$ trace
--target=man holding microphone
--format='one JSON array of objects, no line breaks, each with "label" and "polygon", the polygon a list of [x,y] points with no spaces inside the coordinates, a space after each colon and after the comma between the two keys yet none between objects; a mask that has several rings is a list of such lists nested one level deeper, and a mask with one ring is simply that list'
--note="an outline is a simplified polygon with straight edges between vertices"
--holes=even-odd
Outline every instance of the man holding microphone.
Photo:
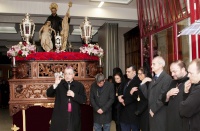
[{"label": "man holding microphone", "polygon": [[74,131],[81,131],[80,108],[80,104],[82,104],[86,102],[86,96],[84,86],[79,82],[74,80],[75,73],[72,67],[66,67],[65,71],[64,72],[64,79],[62,79],[61,75],[57,74],[55,76],[55,83],[47,89],[47,96],[50,97],[55,97],[55,103],[51,121],[50,131],[67,131],[65,130]]}]

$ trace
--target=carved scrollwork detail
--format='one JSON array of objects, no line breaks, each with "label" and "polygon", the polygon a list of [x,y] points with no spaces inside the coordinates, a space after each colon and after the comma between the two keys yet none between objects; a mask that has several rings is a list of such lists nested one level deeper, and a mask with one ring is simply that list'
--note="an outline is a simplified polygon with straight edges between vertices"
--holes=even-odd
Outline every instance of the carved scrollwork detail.
[{"label": "carved scrollwork detail", "polygon": [[64,72],[64,69],[68,66],[74,67],[73,68],[75,72],[75,76],[78,76],[78,63],[39,63],[39,77],[53,77],[54,75],[54,73],[59,72]]},{"label": "carved scrollwork detail", "polygon": [[35,103],[34,106],[39,106],[47,108],[54,108],[54,103]]},{"label": "carved scrollwork detail", "polygon": [[[27,98],[25,99],[30,98],[44,98],[48,97],[46,95],[46,91],[50,85],[44,84],[46,85],[42,84],[32,84],[28,85],[28,84],[25,85],[24,83],[22,87],[22,85],[19,85],[16,87],[16,91],[14,95],[14,98]],[[17,88],[20,88],[20,92],[17,92],[18,89]]]},{"label": "carved scrollwork detail", "polygon": [[93,81],[81,81],[85,88],[85,89],[87,100],[86,104],[89,104],[90,103],[90,99],[89,101],[90,97],[90,93],[91,83],[92,85]]},{"label": "carved scrollwork detail", "polygon": [[23,89],[23,86],[22,85],[18,85],[15,90],[16,90],[17,93],[21,93]]},{"label": "carved scrollwork detail", "polygon": [[29,63],[19,63],[17,69],[17,78],[21,78],[19,79],[23,78],[26,78],[30,76],[30,69],[31,67]]},{"label": "carved scrollwork detail", "polygon": [[87,75],[90,77],[95,77],[95,76],[97,73],[98,72],[96,63],[89,63],[87,66]]},{"label": "carved scrollwork detail", "polygon": [[11,117],[12,116],[18,112],[23,109],[25,110],[32,106],[33,105],[23,104],[13,104],[15,105],[11,104],[10,104],[9,108],[10,112]]},{"label": "carved scrollwork detail", "polygon": [[66,69],[66,64],[54,64],[56,65],[52,65],[51,68],[53,72],[64,72],[65,67]]}]

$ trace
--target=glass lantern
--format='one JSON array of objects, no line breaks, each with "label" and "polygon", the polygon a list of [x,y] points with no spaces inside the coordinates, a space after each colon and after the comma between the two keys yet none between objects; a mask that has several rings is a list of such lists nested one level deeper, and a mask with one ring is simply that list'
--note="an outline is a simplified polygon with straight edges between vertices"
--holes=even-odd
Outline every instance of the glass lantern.
[{"label": "glass lantern", "polygon": [[81,37],[85,43],[86,44],[90,43],[90,42],[92,38],[92,26],[88,20],[87,21],[87,17],[85,17],[84,22],[82,22],[81,26],[80,24],[81,33]]},{"label": "glass lantern", "polygon": [[21,35],[24,41],[26,41],[27,44],[30,44],[29,39],[33,37],[34,32],[35,28],[35,24],[34,24],[33,20],[30,19],[30,15],[28,13],[26,14],[24,19],[22,19],[22,22],[20,24],[20,29]]}]

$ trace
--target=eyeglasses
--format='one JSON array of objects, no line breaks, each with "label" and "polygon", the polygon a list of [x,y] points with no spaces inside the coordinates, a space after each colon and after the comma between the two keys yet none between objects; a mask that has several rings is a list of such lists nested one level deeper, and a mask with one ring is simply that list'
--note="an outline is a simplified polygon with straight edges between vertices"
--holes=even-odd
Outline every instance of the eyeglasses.
[{"label": "eyeglasses", "polygon": [[144,73],[138,73],[138,75],[142,75]]}]

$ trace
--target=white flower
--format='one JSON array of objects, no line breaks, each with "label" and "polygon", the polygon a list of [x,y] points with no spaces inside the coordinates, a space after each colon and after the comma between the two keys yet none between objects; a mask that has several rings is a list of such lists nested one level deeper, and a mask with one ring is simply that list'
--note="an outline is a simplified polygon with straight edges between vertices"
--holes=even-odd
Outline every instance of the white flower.
[{"label": "white flower", "polygon": [[29,53],[29,51],[25,50],[22,51],[22,56],[26,56],[26,58]]},{"label": "white flower", "polygon": [[27,57],[28,54],[32,54],[31,53],[36,51],[36,49],[35,45],[28,44],[25,42],[19,42],[18,44],[11,47],[7,52],[7,56],[11,57],[14,56],[18,56]]},{"label": "white flower", "polygon": [[81,53],[88,53],[86,54],[97,56],[102,58],[104,54],[104,52],[102,48],[101,47],[100,48],[98,44],[92,45],[94,44],[87,44],[79,48]]}]

